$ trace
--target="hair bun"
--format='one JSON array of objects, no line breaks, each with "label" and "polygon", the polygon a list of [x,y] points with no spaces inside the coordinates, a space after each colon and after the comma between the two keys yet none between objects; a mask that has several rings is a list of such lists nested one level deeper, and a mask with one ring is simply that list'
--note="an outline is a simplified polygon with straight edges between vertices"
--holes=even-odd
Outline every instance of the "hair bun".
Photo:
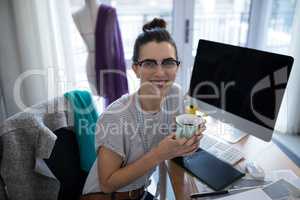
[{"label": "hair bun", "polygon": [[160,18],[154,18],[153,20],[147,23],[143,26],[143,31],[146,32],[156,28],[166,28],[167,23],[166,22],[166,21]]}]

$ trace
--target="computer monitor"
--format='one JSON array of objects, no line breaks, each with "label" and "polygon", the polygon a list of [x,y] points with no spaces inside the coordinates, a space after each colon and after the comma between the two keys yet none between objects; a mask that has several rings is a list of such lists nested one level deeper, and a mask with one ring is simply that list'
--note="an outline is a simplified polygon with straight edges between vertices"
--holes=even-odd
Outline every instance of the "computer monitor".
[{"label": "computer monitor", "polygon": [[[234,132],[241,137],[246,134],[250,134],[266,141],[271,140],[276,120],[287,83],[293,62],[293,57],[246,48],[204,40],[199,40],[198,46],[190,83],[189,94],[191,97],[196,98],[200,110],[204,110],[214,117],[222,121],[235,127],[235,130],[239,130],[241,133]],[[237,141],[237,136],[231,138],[231,142]]]}]

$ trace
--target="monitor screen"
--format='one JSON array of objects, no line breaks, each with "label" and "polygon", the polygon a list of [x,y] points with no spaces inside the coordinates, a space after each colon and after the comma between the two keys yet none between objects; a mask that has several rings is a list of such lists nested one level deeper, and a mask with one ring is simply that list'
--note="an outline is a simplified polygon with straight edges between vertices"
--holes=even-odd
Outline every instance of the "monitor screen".
[{"label": "monitor screen", "polygon": [[281,55],[252,49],[240,47],[204,40],[200,40],[198,44],[197,53],[192,74],[189,91],[189,95],[208,104],[248,120],[269,129],[273,129],[276,121],[277,116],[281,103],[293,62],[293,58],[289,56]]}]

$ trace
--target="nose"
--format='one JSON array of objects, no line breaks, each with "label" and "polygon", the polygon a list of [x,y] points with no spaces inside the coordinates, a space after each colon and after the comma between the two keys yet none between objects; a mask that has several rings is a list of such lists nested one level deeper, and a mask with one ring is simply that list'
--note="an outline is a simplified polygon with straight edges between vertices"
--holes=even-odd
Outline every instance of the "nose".
[{"label": "nose", "polygon": [[164,76],[165,75],[165,71],[162,66],[160,62],[157,66],[156,70],[155,71],[155,75],[160,76]]}]

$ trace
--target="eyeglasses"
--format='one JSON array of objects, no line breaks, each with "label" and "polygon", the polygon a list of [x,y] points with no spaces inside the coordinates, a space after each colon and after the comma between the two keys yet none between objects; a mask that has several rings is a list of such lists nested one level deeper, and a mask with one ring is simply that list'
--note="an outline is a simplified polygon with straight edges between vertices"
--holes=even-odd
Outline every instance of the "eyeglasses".
[{"label": "eyeglasses", "polygon": [[176,60],[172,58],[169,58],[165,59],[160,62],[156,60],[152,59],[147,59],[140,61],[134,63],[138,65],[139,65],[143,68],[148,69],[157,69],[158,65],[160,64],[163,69],[173,69],[179,66],[180,65],[180,61]]}]

